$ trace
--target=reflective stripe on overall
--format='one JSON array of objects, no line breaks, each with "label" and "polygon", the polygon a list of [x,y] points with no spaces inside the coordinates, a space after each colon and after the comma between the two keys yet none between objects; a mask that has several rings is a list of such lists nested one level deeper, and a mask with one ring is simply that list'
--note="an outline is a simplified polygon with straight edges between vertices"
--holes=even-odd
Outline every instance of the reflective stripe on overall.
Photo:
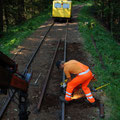
[{"label": "reflective stripe on overall", "polygon": [[87,87],[89,83],[92,78],[92,73],[89,69],[84,72],[80,73],[72,80],[67,84],[66,93],[65,97],[66,101],[70,101],[71,100],[71,96],[74,89],[75,88],[79,85],[81,84],[82,89],[86,95],[86,96],[90,103],[91,101],[91,103],[95,102],[95,100],[92,95],[90,89]]},{"label": "reflective stripe on overall", "polygon": [[66,91],[66,96],[67,98],[71,98],[72,93],[70,93]]}]

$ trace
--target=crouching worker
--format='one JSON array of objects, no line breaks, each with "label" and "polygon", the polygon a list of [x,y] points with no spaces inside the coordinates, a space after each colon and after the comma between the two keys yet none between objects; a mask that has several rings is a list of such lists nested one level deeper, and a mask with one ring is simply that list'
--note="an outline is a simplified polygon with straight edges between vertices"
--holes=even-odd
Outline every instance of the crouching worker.
[{"label": "crouching worker", "polygon": [[[74,89],[79,85],[81,85],[81,87],[83,91],[84,92],[87,99],[90,103],[94,104],[95,102],[95,101],[94,97],[93,97],[91,92],[89,88],[88,89],[88,85],[93,77],[92,73],[89,68],[89,67],[83,64],[78,61],[74,60],[71,60],[67,62],[61,61],[57,61],[56,64],[57,67],[64,70],[64,72],[68,80],[67,83],[65,98],[62,96],[61,95],[60,99],[65,102],[70,101],[71,101],[71,96],[73,92]],[[75,78],[71,79],[71,74],[75,74],[76,76]]]}]

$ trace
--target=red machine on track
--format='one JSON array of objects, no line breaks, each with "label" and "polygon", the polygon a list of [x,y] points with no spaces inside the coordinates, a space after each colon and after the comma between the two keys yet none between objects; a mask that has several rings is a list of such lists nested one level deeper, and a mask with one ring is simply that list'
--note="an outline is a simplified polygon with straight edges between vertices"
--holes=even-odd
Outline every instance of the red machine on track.
[{"label": "red machine on track", "polygon": [[19,106],[18,104],[19,112],[19,120],[28,120],[28,118],[29,112],[27,110],[28,106],[27,102],[28,103],[27,99],[28,95],[27,91],[28,91],[29,84],[32,74],[33,73],[27,73],[27,70],[26,72],[22,74],[17,72],[18,65],[11,59],[7,56],[1,52],[0,53],[0,94],[7,94],[8,89],[14,89],[14,93],[18,93],[19,98],[18,96]]}]

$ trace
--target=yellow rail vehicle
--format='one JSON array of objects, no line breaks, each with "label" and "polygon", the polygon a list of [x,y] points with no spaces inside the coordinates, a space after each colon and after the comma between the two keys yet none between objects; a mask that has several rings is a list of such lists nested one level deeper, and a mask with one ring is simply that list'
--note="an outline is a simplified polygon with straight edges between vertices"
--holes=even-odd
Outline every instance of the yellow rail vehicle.
[{"label": "yellow rail vehicle", "polygon": [[53,2],[52,15],[53,18],[66,18],[70,19],[71,17],[72,5],[72,1],[68,0],[70,1],[66,0],[54,0]]}]

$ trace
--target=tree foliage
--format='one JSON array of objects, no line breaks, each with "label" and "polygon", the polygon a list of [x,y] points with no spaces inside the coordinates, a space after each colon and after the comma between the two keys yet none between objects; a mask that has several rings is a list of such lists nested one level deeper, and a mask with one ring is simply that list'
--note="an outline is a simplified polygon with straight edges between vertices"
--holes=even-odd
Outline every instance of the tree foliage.
[{"label": "tree foliage", "polygon": [[102,22],[103,26],[105,26],[118,41],[120,42],[120,0],[73,0],[73,2],[79,1],[80,2],[84,2],[84,3],[92,1],[93,2],[93,6],[92,11],[93,11],[96,18]]},{"label": "tree foliage", "polygon": [[119,33],[120,29],[120,1],[118,0],[94,0],[94,7],[95,13],[97,17],[98,18],[102,21],[105,26],[110,30],[111,34],[113,34],[116,39],[119,40],[120,43],[120,31]]},{"label": "tree foliage", "polygon": [[43,10],[49,7],[51,2],[53,1],[51,0],[0,0],[0,38],[2,35],[2,33],[7,31],[9,27],[14,26],[12,25],[17,25],[23,22],[28,19],[32,18],[33,17],[41,12],[43,12]]}]

